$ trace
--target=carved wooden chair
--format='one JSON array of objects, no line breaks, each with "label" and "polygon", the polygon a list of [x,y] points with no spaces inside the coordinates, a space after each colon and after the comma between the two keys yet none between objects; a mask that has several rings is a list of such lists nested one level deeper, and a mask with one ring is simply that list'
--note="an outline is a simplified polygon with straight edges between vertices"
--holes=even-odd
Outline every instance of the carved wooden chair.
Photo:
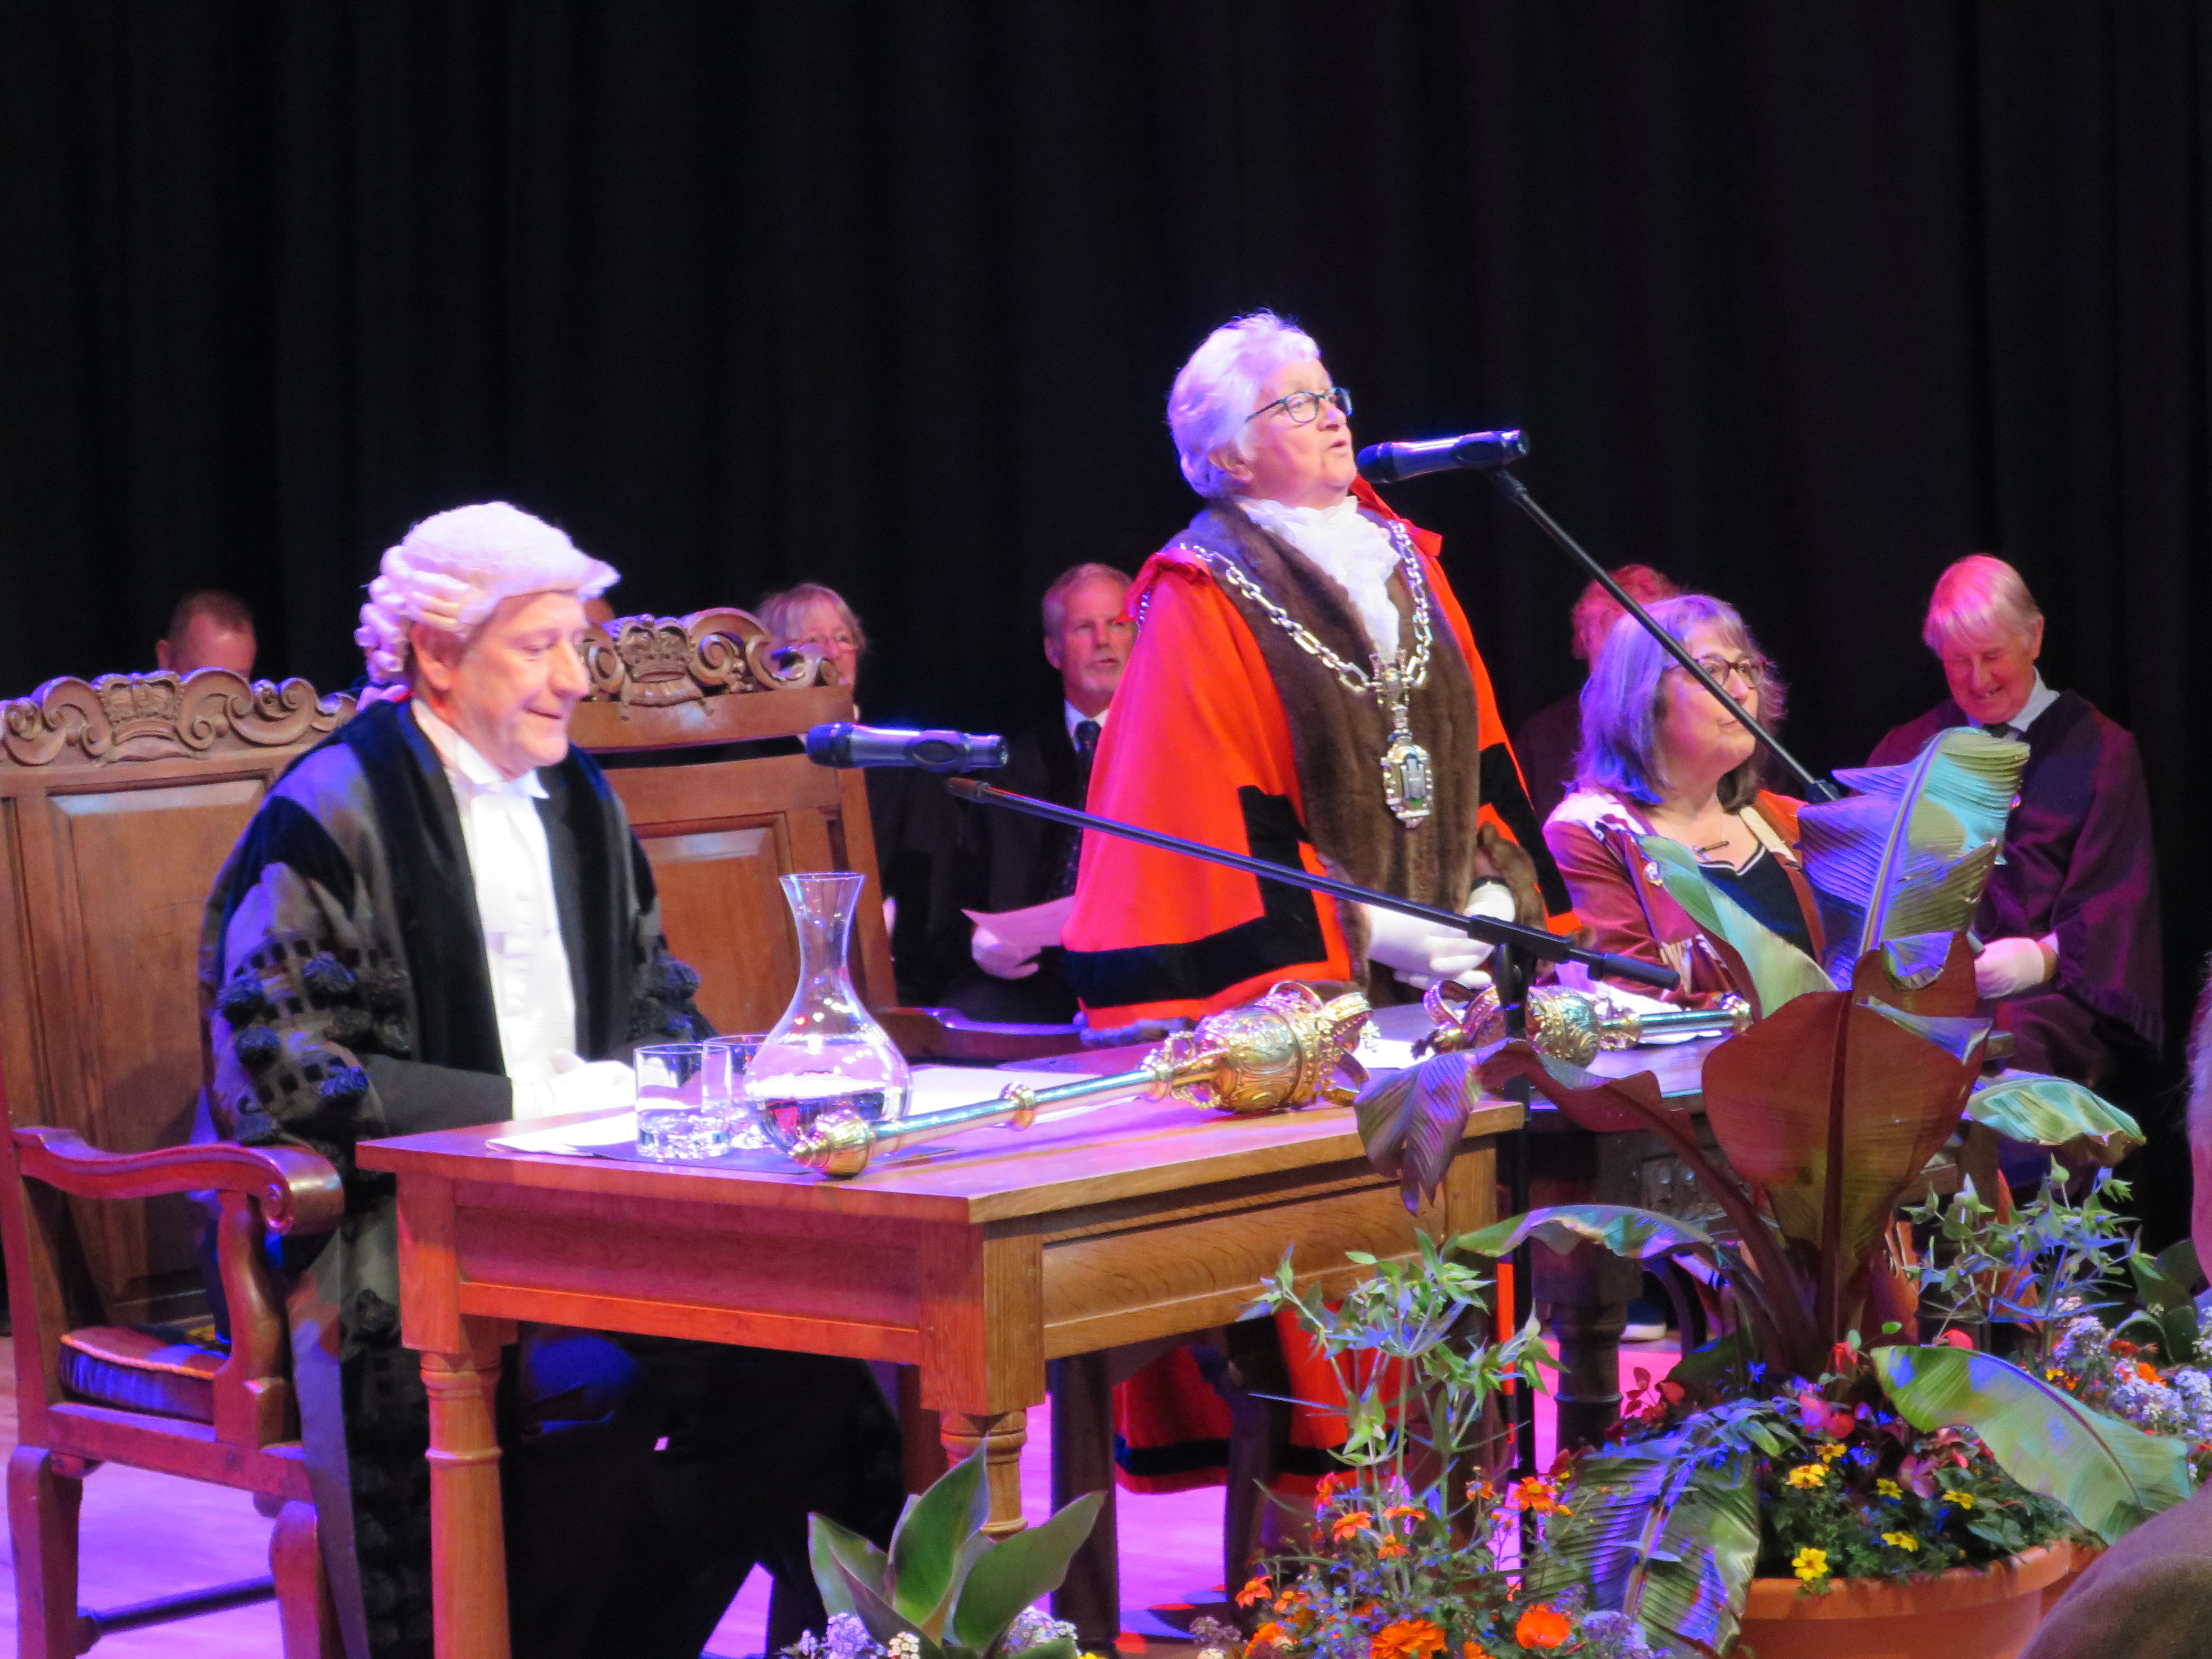
[{"label": "carved wooden chair", "polygon": [[805,757],[798,741],[812,725],[854,718],[849,690],[819,680],[811,658],[776,662],[766,627],[742,610],[718,607],[678,618],[635,617],[614,620],[586,647],[593,690],[572,720],[571,736],[605,766],[653,867],[672,950],[701,973],[700,1007],[720,1031],[765,1031],[782,1013],[797,981],[797,939],[777,880],[786,873],[848,869],[868,878],[852,954],[856,989],[910,1058],[990,1063],[1070,1051],[1080,1045],[1070,1029],[970,1023],[955,1011],[898,1006],[863,774],[819,768]]},{"label": "carved wooden chair", "polygon": [[[21,1655],[64,1659],[110,1632],[276,1594],[290,1659],[337,1653],[289,1379],[289,1341],[259,1248],[264,1229],[313,1232],[336,1224],[342,1200],[331,1166],[305,1152],[190,1144],[204,1066],[196,963],[203,903],[222,860],[275,776],[353,712],[349,697],[319,698],[304,681],[251,685],[227,671],[53,680],[31,696],[0,703],[0,1069],[10,1130],[0,1146],[0,1234],[4,1236],[21,1431],[8,1479]],[[94,1614],[76,1608],[77,1514],[82,1478],[104,1462],[243,1489],[275,1520],[271,1578]],[[185,1194],[211,1191],[221,1204],[214,1249],[233,1323],[227,1346],[188,1327],[204,1312],[200,1210]]]}]

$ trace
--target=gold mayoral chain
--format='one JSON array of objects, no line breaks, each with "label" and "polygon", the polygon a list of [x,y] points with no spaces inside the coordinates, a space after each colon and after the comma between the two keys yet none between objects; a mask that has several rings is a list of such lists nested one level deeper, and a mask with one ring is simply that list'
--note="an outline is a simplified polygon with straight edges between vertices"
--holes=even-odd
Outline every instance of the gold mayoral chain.
[{"label": "gold mayoral chain", "polygon": [[1390,741],[1380,757],[1386,799],[1393,814],[1410,830],[1425,823],[1433,810],[1433,771],[1431,754],[1412,738],[1408,705],[1410,695],[1425,684],[1431,659],[1433,631],[1428,595],[1418,555],[1401,524],[1385,526],[1400,554],[1400,566],[1412,601],[1414,644],[1411,653],[1401,650],[1395,663],[1384,663],[1378,653],[1370,656],[1371,673],[1345,660],[1279,606],[1237,563],[1209,550],[1184,545],[1223,583],[1252,601],[1303,650],[1317,659],[1350,692],[1374,696],[1390,723]]}]

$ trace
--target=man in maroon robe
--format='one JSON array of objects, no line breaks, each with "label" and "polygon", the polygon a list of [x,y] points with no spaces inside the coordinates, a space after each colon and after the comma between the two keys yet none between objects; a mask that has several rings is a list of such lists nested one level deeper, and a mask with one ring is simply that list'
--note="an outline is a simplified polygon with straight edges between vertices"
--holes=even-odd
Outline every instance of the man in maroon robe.
[{"label": "man in maroon robe", "polygon": [[2162,1042],[2161,969],[2158,885],[2146,784],[2134,738],[2076,693],[2051,691],[2036,668],[2045,622],[2017,573],[2002,560],[1975,554],[1946,569],[1932,596],[1923,638],[1942,659],[1953,697],[1920,718],[1890,732],[1873,752],[1870,765],[1908,763],[1939,730],[1970,723],[2027,741],[2030,752],[1999,863],[1977,913],[1973,930],[1985,946],[1976,972],[1986,1012],[2016,1038],[2014,1065],[2098,1087],[2156,1055]]}]

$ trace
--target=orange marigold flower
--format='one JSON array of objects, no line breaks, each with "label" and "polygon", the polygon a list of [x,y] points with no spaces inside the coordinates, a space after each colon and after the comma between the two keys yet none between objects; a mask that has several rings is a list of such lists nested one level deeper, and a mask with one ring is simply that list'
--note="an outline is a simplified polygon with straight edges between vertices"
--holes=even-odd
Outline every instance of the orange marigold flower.
[{"label": "orange marigold flower", "polygon": [[1269,1598],[1273,1592],[1272,1584],[1263,1577],[1254,1577],[1238,1591],[1234,1598],[1236,1604],[1241,1607],[1249,1607]]},{"label": "orange marigold flower", "polygon": [[1370,1659],[1425,1659],[1425,1656],[1440,1653],[1447,1642],[1443,1630],[1431,1620],[1417,1619],[1395,1621],[1386,1626],[1370,1638]]},{"label": "orange marigold flower", "polygon": [[1394,1535],[1386,1535],[1376,1549],[1378,1559],[1391,1559],[1404,1557],[1409,1554],[1409,1548],[1403,1540]]},{"label": "orange marigold flower", "polygon": [[2148,1363],[2137,1361],[2136,1368],[2138,1377],[2144,1382],[2155,1383],[2160,1381],[2156,1368]]},{"label": "orange marigold flower", "polygon": [[1547,1650],[1560,1647],[1571,1633],[1571,1622],[1566,1614],[1545,1606],[1538,1605],[1527,1609],[1521,1616],[1515,1627],[1515,1638],[1524,1649]]},{"label": "orange marigold flower", "polygon": [[1386,1508],[1382,1513],[1385,1520],[1410,1519],[1417,1521],[1425,1516],[1427,1511],[1419,1506],[1407,1504],[1395,1504]]},{"label": "orange marigold flower", "polygon": [[1259,1626],[1249,1639],[1245,1650],[1248,1657],[1268,1652],[1285,1643],[1285,1634],[1281,1626],[1273,1620]]},{"label": "orange marigold flower", "polygon": [[1278,1613],[1291,1613],[1309,1609],[1311,1606],[1310,1599],[1301,1590],[1293,1589],[1285,1592],[1275,1600],[1274,1607]]},{"label": "orange marigold flower", "polygon": [[1333,1536],[1339,1541],[1347,1540],[1361,1530],[1370,1526],[1374,1517],[1370,1512],[1364,1509],[1349,1511],[1339,1516],[1332,1525]]},{"label": "orange marigold flower", "polygon": [[1516,1482],[1511,1490],[1510,1500],[1514,1508],[1539,1515],[1567,1514],[1565,1508],[1559,1503],[1558,1489],[1551,1481],[1537,1477],[1529,1477]]}]

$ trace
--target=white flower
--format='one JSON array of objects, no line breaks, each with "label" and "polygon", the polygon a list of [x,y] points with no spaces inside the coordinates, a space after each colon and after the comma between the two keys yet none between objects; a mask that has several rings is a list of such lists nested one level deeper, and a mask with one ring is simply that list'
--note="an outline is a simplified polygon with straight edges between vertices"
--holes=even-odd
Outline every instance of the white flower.
[{"label": "white flower", "polygon": [[887,1650],[891,1659],[921,1659],[920,1639],[912,1632],[901,1632],[891,1637],[887,1644]]},{"label": "white flower", "polygon": [[1054,1619],[1039,1607],[1024,1607],[1012,1620],[1002,1642],[1000,1651],[1010,1656],[1054,1641],[1077,1642],[1077,1628],[1071,1623]]}]

